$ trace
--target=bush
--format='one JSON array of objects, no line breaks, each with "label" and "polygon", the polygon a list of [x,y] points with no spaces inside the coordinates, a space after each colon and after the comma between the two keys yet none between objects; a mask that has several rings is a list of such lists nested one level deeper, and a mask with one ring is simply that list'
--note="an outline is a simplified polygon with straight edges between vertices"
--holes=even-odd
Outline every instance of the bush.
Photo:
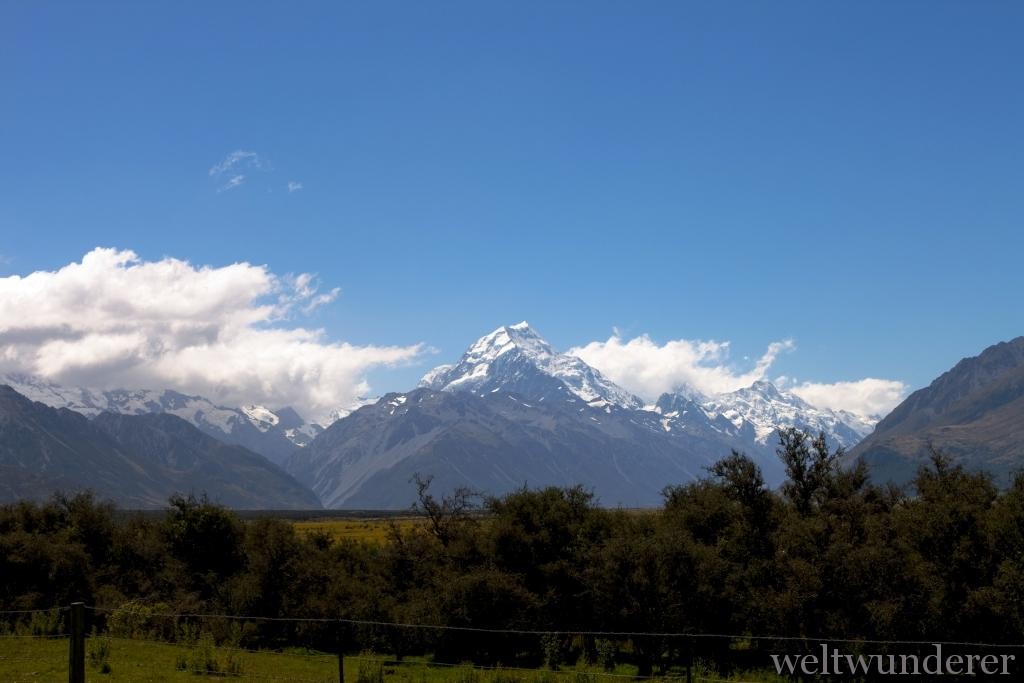
[{"label": "bush", "polygon": [[542,637],[541,642],[545,663],[550,670],[558,670],[565,658],[566,644],[564,638],[558,634],[547,634]]},{"label": "bush", "polygon": [[62,625],[63,621],[61,612],[55,609],[42,612],[33,613],[27,623],[16,626],[15,632],[21,635],[43,636],[46,635],[59,635],[62,631]]},{"label": "bush", "polygon": [[162,602],[150,604],[140,601],[133,600],[122,604],[119,609],[109,614],[107,621],[107,627],[109,634],[115,637],[122,638],[153,640],[170,640],[174,637],[176,629],[173,618],[154,615],[164,615],[173,612],[167,604]]},{"label": "bush", "polygon": [[383,665],[378,661],[369,661],[362,659],[359,663],[357,674],[356,683],[383,683],[384,678]]},{"label": "bush", "polygon": [[111,673],[111,668],[109,663],[109,659],[111,650],[111,643],[109,638],[102,637],[98,637],[94,631],[93,636],[88,642],[87,658],[90,666],[102,674],[107,674]]},{"label": "bush", "polygon": [[616,641],[608,639],[597,639],[595,644],[597,655],[597,662],[605,671],[610,672],[615,668],[618,649]]},{"label": "bush", "polygon": [[238,675],[243,673],[243,667],[240,659],[235,652],[230,650],[218,652],[213,637],[207,632],[203,632],[187,654],[182,654],[177,657],[175,665],[176,670],[190,672],[196,674],[219,674]]}]

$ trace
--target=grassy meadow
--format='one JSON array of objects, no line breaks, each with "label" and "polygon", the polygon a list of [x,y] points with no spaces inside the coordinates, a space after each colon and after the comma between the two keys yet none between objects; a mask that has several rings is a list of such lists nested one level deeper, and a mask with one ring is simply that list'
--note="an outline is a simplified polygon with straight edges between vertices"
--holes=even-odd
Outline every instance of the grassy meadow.
[{"label": "grassy meadow", "polygon": [[409,516],[401,517],[378,517],[333,519],[328,518],[294,521],[293,526],[300,535],[307,537],[316,534],[325,534],[335,542],[352,541],[382,544],[388,540],[390,528],[395,527],[404,532],[425,524],[423,517]]},{"label": "grassy meadow", "polygon": [[[192,646],[150,641],[98,637],[87,639],[86,680],[113,683],[152,683],[211,679],[226,680],[251,680],[329,683],[337,681],[337,658],[331,654],[296,649],[285,651],[246,651],[200,644]],[[453,666],[434,664],[422,658],[408,658],[400,662],[383,656],[366,653],[362,655],[347,656],[345,660],[345,679],[347,683],[598,683],[629,682],[636,672],[634,667],[620,666],[611,672],[583,668],[564,668],[559,670],[483,669],[464,664]],[[67,680],[68,642],[63,639],[0,639],[0,681],[7,683],[57,682]],[[780,683],[783,678],[764,672],[742,672],[724,679],[698,664],[693,669],[693,681],[714,680],[759,683]],[[682,671],[674,671],[663,680],[686,680]]]}]

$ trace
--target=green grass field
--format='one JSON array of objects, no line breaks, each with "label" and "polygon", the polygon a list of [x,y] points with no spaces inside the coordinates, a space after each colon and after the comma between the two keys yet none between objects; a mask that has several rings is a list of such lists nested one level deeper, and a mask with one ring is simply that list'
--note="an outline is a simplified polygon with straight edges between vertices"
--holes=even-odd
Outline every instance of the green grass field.
[{"label": "green grass field", "polygon": [[[86,680],[92,682],[125,683],[153,683],[166,681],[229,680],[253,680],[328,683],[337,681],[337,658],[332,655],[308,651],[258,652],[199,646],[193,647],[166,643],[98,637],[87,640]],[[345,683],[600,683],[629,682],[636,670],[622,666],[610,673],[595,670],[565,669],[559,671],[510,669],[479,669],[467,664],[452,666],[432,664],[420,658],[410,658],[398,663],[379,656],[367,655],[345,657]],[[0,639],[0,681],[7,683],[61,683],[67,680],[68,641],[64,639],[20,639]],[[693,670],[694,681],[724,680],[757,683],[777,683],[785,679],[770,674],[749,672],[722,679],[698,665]],[[671,677],[677,681],[682,672],[675,672]]]},{"label": "green grass field", "polygon": [[[247,652],[217,648],[205,651],[201,648],[154,642],[100,638],[89,638],[87,642],[86,676],[88,681],[106,681],[110,683],[180,681],[193,681],[201,677],[261,680],[326,682],[337,680],[337,657],[313,653],[295,654]],[[17,639],[0,641],[0,679],[6,683],[37,681],[50,682],[67,681],[68,641],[63,639],[51,640]],[[96,656],[105,644],[109,648],[104,659]],[[209,669],[225,673],[208,673]]]}]

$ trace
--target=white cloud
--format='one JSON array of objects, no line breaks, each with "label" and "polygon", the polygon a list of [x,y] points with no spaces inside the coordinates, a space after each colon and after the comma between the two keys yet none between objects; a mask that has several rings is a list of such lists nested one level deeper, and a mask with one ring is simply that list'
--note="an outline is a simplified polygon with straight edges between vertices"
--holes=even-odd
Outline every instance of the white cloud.
[{"label": "white cloud", "polygon": [[626,341],[616,332],[607,341],[597,341],[568,350],[598,369],[612,380],[648,400],[654,400],[662,393],[686,387],[694,388],[705,394],[714,394],[737,390],[763,378],[779,353],[794,348],[793,342],[788,340],[773,342],[750,369],[740,370],[728,364],[729,342],[690,340],[671,340],[660,346],[645,334]]},{"label": "white cloud", "polygon": [[843,381],[831,383],[804,382],[787,387],[787,391],[796,395],[815,406],[837,410],[846,410],[860,415],[882,417],[898,405],[906,395],[908,389],[907,385],[900,381],[872,378],[865,378],[857,381]]},{"label": "white cloud", "polygon": [[289,181],[287,184],[287,189],[289,193],[292,193],[303,189],[303,183],[296,181]]},{"label": "white cloud", "polygon": [[269,165],[255,151],[235,150],[230,153],[222,160],[208,169],[208,175],[219,183],[218,193],[231,190],[239,187],[245,183],[248,172],[267,170]]},{"label": "white cloud", "polygon": [[[795,344],[790,340],[773,342],[752,366],[738,367],[729,361],[730,342],[724,342],[680,339],[658,344],[645,334],[625,341],[617,331],[607,340],[593,342],[569,350],[617,383],[651,402],[664,392],[692,388],[706,395],[735,391],[767,377],[769,370],[780,353],[795,349]],[[842,409],[865,416],[884,415],[902,399],[908,387],[900,381],[869,378],[857,381],[831,383],[795,382],[783,377],[776,380],[777,384],[813,405],[823,408]]]},{"label": "white cloud", "polygon": [[293,324],[293,318],[336,299],[339,289],[320,293],[314,275],[277,276],[264,267],[240,262],[222,267],[198,266],[173,258],[143,262],[132,251],[96,248],[77,262],[54,271],[38,271],[25,276],[0,277],[0,371],[36,374],[58,382],[102,388],[171,388],[203,395],[230,406],[252,401],[275,407],[291,405],[308,417],[317,418],[370,392],[365,375],[371,368],[409,363],[423,352],[422,346],[357,346],[327,339],[323,331]]},{"label": "white cloud", "polygon": [[218,188],[218,192],[228,191],[240,187],[244,182],[247,177],[241,173],[230,178],[222,185]]},{"label": "white cloud", "polygon": [[325,293],[318,293],[319,285],[314,275],[307,273],[303,273],[297,276],[287,276],[285,279],[289,286],[288,290],[279,296],[279,304],[285,312],[298,306],[303,313],[308,315],[321,306],[333,302],[340,294],[340,288],[336,287]]},{"label": "white cloud", "polygon": [[209,169],[208,173],[210,177],[215,177],[224,175],[230,172],[234,172],[238,168],[263,168],[263,163],[258,154],[252,151],[240,150],[235,150],[227,155],[224,159],[213,166]]}]

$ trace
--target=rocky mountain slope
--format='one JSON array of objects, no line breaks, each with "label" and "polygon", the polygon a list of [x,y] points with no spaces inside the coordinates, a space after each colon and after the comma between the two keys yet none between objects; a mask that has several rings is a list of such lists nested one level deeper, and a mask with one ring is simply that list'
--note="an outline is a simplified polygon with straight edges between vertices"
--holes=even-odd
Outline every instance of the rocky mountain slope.
[{"label": "rocky mountain slope", "polygon": [[434,491],[445,492],[467,485],[484,492],[500,493],[524,486],[584,484],[593,487],[605,504],[631,506],[651,505],[659,500],[659,491],[668,483],[690,480],[712,461],[718,445],[691,438],[689,453],[679,449],[676,438],[663,431],[657,421],[638,421],[630,411],[615,408],[609,412],[578,403],[552,401],[544,403],[502,391],[474,395],[466,392],[444,392],[421,388],[407,394],[391,394],[335,423],[306,448],[294,453],[285,468],[317,493],[327,507],[372,508],[406,508],[413,500],[413,474],[434,476]]},{"label": "rocky mountain slope", "polygon": [[913,393],[878,424],[873,433],[848,454],[850,461],[860,457],[868,463],[876,480],[904,483],[911,479],[920,465],[926,462],[932,446],[971,469],[991,471],[1001,483],[1006,483],[1014,471],[1024,466],[1024,336],[989,347],[976,357],[965,358],[926,387]]}]

